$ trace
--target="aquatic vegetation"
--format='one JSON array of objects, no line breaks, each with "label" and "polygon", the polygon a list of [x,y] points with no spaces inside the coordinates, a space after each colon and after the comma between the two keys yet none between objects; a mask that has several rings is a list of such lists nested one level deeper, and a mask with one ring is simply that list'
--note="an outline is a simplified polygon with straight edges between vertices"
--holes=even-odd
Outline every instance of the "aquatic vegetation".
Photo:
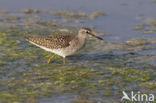
[{"label": "aquatic vegetation", "polygon": [[134,29],[134,30],[139,31],[140,31],[144,34],[156,34],[156,27],[155,29],[156,25],[156,19],[147,18],[149,19],[148,22],[149,23],[143,24],[138,24]]},{"label": "aquatic vegetation", "polygon": [[104,16],[106,14],[103,12],[95,12],[91,13],[79,12],[75,12],[61,11],[57,11],[47,10],[42,11],[45,12],[49,14],[56,15],[54,16],[62,17],[65,22],[67,22],[74,21],[79,23],[80,22],[84,22],[84,20],[88,19],[92,19],[90,20],[95,19],[100,16]]},{"label": "aquatic vegetation", "polygon": [[126,44],[132,46],[139,46],[143,45],[148,44],[145,40],[141,40],[139,37],[138,39],[130,41],[126,41]]},{"label": "aquatic vegetation", "polygon": [[6,10],[0,10],[0,14],[5,14],[9,12]]},{"label": "aquatic vegetation", "polygon": [[153,81],[149,82],[142,83],[138,86],[148,88],[152,90],[153,89],[155,88],[156,82],[151,82]]},{"label": "aquatic vegetation", "polygon": [[152,34],[156,33],[156,30],[150,29],[143,32],[145,34]]},{"label": "aquatic vegetation", "polygon": [[78,96],[77,100],[74,100],[73,103],[93,103],[97,101],[93,100],[90,100],[86,97]]},{"label": "aquatic vegetation", "polygon": [[24,9],[19,11],[23,12],[27,14],[36,13],[40,13],[40,10],[38,9]]},{"label": "aquatic vegetation", "polygon": [[152,79],[152,75],[148,72],[146,71],[142,71],[136,70],[132,68],[125,68],[122,70],[116,70],[112,72],[112,75],[117,75],[117,74],[121,75],[121,77],[125,80],[129,82],[134,81],[143,81],[141,82],[147,81],[151,79]]},{"label": "aquatic vegetation", "polygon": [[140,31],[144,30],[147,25],[148,24],[139,24],[133,29],[139,31]]},{"label": "aquatic vegetation", "polygon": [[[45,19],[41,16],[34,12],[40,12],[39,14],[45,13],[46,11],[38,10],[40,11],[31,10],[30,16],[29,13],[18,15],[14,14],[14,15],[5,14],[6,16],[1,18],[1,22],[0,27],[4,28],[0,29],[0,103],[37,103],[44,98],[49,98],[57,96],[70,94],[76,97],[71,101],[74,103],[80,103],[84,102],[88,103],[101,102],[105,101],[105,97],[110,100],[113,98],[117,103],[122,96],[122,90],[126,89],[131,90],[142,90],[148,93],[150,89],[154,94],[156,90],[155,85],[155,79],[156,67],[154,64],[156,60],[156,56],[153,54],[145,54],[139,52],[145,52],[148,50],[155,50],[156,39],[152,38],[136,38],[120,43],[112,43],[110,42],[106,43],[98,41],[94,39],[88,39],[86,47],[81,51],[73,56],[67,57],[68,63],[66,66],[62,65],[62,61],[59,56],[55,56],[55,61],[48,65],[46,61],[52,54],[37,47],[29,43],[24,40],[24,36],[43,36],[56,35],[61,33],[65,33],[76,34],[78,26],[69,26],[61,24],[55,21]],[[96,17],[104,15],[102,12],[86,13],[80,13],[59,11],[53,11],[51,12],[47,11],[53,15],[59,16],[63,18],[70,18],[70,20],[80,20],[95,19]],[[104,33],[100,33],[101,36],[108,35]],[[147,26],[143,24],[139,26],[143,26]]]}]

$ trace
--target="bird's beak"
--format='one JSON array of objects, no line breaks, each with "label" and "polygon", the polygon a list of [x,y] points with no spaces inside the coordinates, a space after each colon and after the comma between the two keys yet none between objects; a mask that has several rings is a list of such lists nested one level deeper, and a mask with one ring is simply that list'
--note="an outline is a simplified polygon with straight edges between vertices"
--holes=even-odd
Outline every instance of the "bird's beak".
[{"label": "bird's beak", "polygon": [[100,40],[104,40],[104,39],[100,37],[97,33],[93,32],[91,32],[90,35]]}]

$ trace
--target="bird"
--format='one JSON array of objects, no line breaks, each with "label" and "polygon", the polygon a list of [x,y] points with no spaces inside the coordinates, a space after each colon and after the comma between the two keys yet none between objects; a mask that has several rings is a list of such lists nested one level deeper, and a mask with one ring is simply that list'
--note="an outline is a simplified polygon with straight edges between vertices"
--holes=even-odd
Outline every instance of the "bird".
[{"label": "bird", "polygon": [[86,42],[86,39],[88,35],[90,35],[100,40],[103,40],[103,38],[101,38],[101,37],[96,34],[98,33],[93,32],[90,28],[82,27],[78,32],[78,34],[77,35],[67,34],[66,35],[62,34],[44,37],[43,36],[35,37],[29,37],[27,36],[25,37],[26,41],[27,41],[47,51],[54,53],[55,54],[51,56],[48,60],[47,63],[50,64],[51,60],[56,56],[54,55],[59,55],[59,56],[63,57],[63,64],[66,64],[66,57],[69,56],[73,55],[74,54],[78,51],[83,48]]}]

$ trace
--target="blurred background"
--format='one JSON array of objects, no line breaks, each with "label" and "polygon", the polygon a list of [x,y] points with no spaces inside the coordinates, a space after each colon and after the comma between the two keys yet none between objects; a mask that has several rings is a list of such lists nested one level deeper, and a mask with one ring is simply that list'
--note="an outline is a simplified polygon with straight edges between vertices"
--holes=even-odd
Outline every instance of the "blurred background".
[{"label": "blurred background", "polygon": [[[128,92],[133,91],[141,91],[141,93],[156,93],[156,47],[156,0],[63,0],[0,0],[0,103],[107,103],[121,103],[120,98],[121,100],[123,90]],[[108,43],[101,42],[92,38],[88,39],[86,47],[77,54],[68,58],[67,61],[68,62],[67,66],[63,66],[60,57],[56,57],[54,63],[46,64],[46,61],[52,54],[35,47],[24,40],[24,36],[46,36],[66,33],[76,34],[80,27],[88,27],[98,32],[100,36],[104,38]]]},{"label": "blurred background", "polygon": [[[58,0],[44,0],[46,1],[40,0],[15,0],[10,2],[9,0],[1,0],[0,3],[0,9],[8,10],[10,12],[15,12],[19,10],[26,9],[44,9],[61,11],[78,12],[95,12],[99,11],[103,12],[107,14],[107,16],[101,17],[93,21],[86,21],[86,23],[79,25],[82,26],[86,26],[90,25],[95,26],[100,30],[106,32],[114,34],[117,36],[120,36],[120,39],[125,40],[126,40],[133,37],[140,36],[138,32],[131,30],[139,23],[146,23],[148,22],[156,16],[155,11],[156,8],[154,0],[138,0],[134,1],[122,0],[113,1],[115,0],[99,0],[95,1],[85,0],[68,0],[64,1]],[[140,35],[143,36],[145,35]],[[114,40],[117,41],[119,40]]]}]

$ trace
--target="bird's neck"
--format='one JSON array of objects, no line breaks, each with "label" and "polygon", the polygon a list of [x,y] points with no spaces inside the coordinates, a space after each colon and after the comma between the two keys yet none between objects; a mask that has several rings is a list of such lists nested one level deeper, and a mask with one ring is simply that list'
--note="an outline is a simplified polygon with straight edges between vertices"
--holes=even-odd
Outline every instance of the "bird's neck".
[{"label": "bird's neck", "polygon": [[78,34],[77,37],[80,41],[85,42],[86,38],[86,36],[83,36]]},{"label": "bird's neck", "polygon": [[86,41],[86,37],[78,35],[77,34],[78,41],[80,45],[80,48],[84,47]]}]

